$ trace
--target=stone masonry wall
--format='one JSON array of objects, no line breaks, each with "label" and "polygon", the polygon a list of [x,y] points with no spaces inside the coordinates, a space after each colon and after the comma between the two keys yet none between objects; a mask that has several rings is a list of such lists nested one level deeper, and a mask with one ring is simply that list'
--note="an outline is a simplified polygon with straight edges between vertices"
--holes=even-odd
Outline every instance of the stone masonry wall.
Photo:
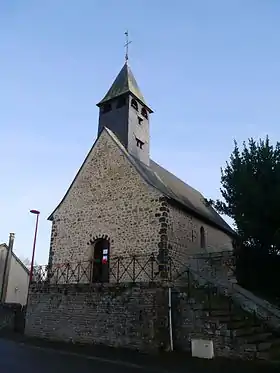
[{"label": "stone masonry wall", "polygon": [[187,351],[191,352],[191,339],[196,339],[213,340],[214,352],[216,356],[228,356],[228,354],[231,350],[231,342],[228,331],[225,329],[219,330],[220,326],[209,322],[205,316],[203,309],[204,304],[197,302],[193,295],[189,296],[187,287],[185,290],[181,287],[173,290],[172,296],[173,310],[174,345],[176,350]]},{"label": "stone masonry wall", "polygon": [[[90,284],[76,285],[44,286],[39,290],[33,286],[30,290],[26,315],[25,334],[28,336],[60,341],[76,343],[102,344],[115,347],[122,347],[147,352],[156,352],[160,350],[170,350],[170,344],[168,302],[168,285],[152,283],[124,284],[119,285],[107,284],[103,286]],[[195,338],[213,340],[215,356],[234,357],[243,357],[247,354],[234,343],[226,324],[209,320],[209,315],[204,309],[208,299],[206,290],[196,289],[192,286],[177,286],[172,288],[172,318],[174,349],[191,352],[191,339]],[[220,304],[218,299],[215,304]]]},{"label": "stone masonry wall", "polygon": [[138,254],[138,255],[156,252],[161,239],[159,218],[161,204],[160,199],[161,195],[154,189],[146,184],[105,129],[96,142],[68,194],[62,203],[54,213],[51,238],[50,263],[64,263],[90,260],[93,255],[93,245],[88,243],[98,237],[106,236],[110,241],[110,256]]},{"label": "stone masonry wall", "polygon": [[[203,292],[202,288],[195,289],[193,286],[187,287],[180,286],[173,289],[172,296],[173,331],[174,339],[174,346],[175,350],[184,351],[191,351],[191,340],[196,339],[211,340],[213,343],[215,357],[239,358],[246,359],[254,358],[254,352],[246,350],[246,341],[244,346],[239,339],[233,337],[233,333],[228,324],[224,321],[221,315],[221,322],[218,317],[212,316],[209,312],[209,301],[206,287]],[[213,307],[224,309],[221,314],[226,316],[224,300],[217,296],[213,298],[212,294],[211,302]],[[244,326],[240,326],[239,332],[241,329],[248,330],[248,326],[245,322]],[[236,309],[235,316],[240,317],[241,315]],[[227,304],[227,312],[229,312],[229,304]]]},{"label": "stone masonry wall", "polygon": [[168,331],[167,320],[167,294],[164,288],[154,286],[142,283],[132,287],[124,284],[118,286],[110,284],[103,286],[85,284],[77,286],[67,285],[45,287],[39,291],[31,287],[26,317],[25,334],[29,336],[72,342],[103,344],[116,347],[124,347],[146,351],[156,350],[164,345],[165,335],[161,331]]},{"label": "stone masonry wall", "polygon": [[[195,255],[202,252],[212,252],[232,249],[231,239],[227,234],[200,221],[184,211],[170,204],[167,198],[162,196],[158,191],[147,184],[136,171],[109,133],[105,129],[90,152],[76,179],[65,198],[53,214],[53,220],[50,251],[50,264],[74,263],[92,260],[93,254],[94,242],[97,238],[106,237],[110,242],[110,257],[133,255],[147,255],[159,252],[163,260],[168,255],[181,262],[185,262],[188,256]],[[205,236],[206,246],[204,250],[200,248],[200,226],[205,228]]]},{"label": "stone masonry wall", "polygon": [[[184,261],[186,257],[204,253],[212,253],[222,251],[232,250],[232,238],[222,231],[203,222],[184,211],[173,205],[169,204],[168,207],[168,228],[167,232],[169,245],[172,257],[180,262]],[[200,228],[203,227],[205,232],[205,249],[201,248],[200,243]]]}]

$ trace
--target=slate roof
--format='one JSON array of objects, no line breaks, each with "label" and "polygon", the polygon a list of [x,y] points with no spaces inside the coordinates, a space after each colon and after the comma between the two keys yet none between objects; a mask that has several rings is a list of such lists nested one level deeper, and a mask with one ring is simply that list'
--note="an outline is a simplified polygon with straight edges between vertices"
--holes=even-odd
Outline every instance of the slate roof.
[{"label": "slate roof", "polygon": [[130,68],[126,62],[123,67],[117,76],[111,87],[104,97],[97,105],[98,106],[102,105],[102,104],[122,95],[129,92],[133,94],[142,104],[146,106],[151,113],[153,111],[149,107],[145,101],[144,97],[141,92],[139,87],[133,74]]},{"label": "slate roof", "polygon": [[205,203],[205,199],[201,193],[189,185],[178,178],[170,172],[162,167],[151,159],[149,166],[143,163],[139,160],[131,156],[127,151],[114,133],[106,127],[105,129],[121,149],[143,178],[152,186],[171,199],[175,201],[180,205],[189,211],[192,212],[199,217],[205,220],[210,224],[214,225],[232,236],[236,235],[235,231],[229,226],[215,210],[215,209]]},{"label": "slate roof", "polygon": [[[106,131],[131,163],[147,183],[161,192],[161,193],[177,203],[182,208],[187,210],[203,220],[232,236],[236,236],[236,233],[222,218],[213,208],[205,203],[205,199],[202,194],[159,165],[150,158],[150,165],[148,166],[129,154],[116,135],[108,128],[104,127],[102,131]],[[59,204],[49,217],[48,220],[52,220],[55,212],[63,202],[75,181],[84,164],[85,164],[96,142],[95,142],[92,147],[73,181],[72,182],[65,195]]]},{"label": "slate roof", "polygon": [[142,164],[137,160],[135,160],[146,175],[151,182],[152,180],[152,185],[168,197],[169,197],[200,217],[205,219],[219,227],[223,230],[232,235],[236,234],[232,229],[213,208],[205,203],[205,197],[198,191],[178,178],[173,174],[152,160],[150,158],[150,166],[148,167],[142,163]]}]

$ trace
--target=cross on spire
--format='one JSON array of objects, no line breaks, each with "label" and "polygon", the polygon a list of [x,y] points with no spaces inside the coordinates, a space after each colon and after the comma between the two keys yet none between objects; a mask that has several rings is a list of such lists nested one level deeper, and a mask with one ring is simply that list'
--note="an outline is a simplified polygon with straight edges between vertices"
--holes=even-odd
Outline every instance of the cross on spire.
[{"label": "cross on spire", "polygon": [[126,50],[125,59],[126,64],[128,60],[128,48],[129,44],[133,41],[129,41],[128,32],[128,31],[125,32],[126,38],[126,42],[124,46],[125,46]]}]

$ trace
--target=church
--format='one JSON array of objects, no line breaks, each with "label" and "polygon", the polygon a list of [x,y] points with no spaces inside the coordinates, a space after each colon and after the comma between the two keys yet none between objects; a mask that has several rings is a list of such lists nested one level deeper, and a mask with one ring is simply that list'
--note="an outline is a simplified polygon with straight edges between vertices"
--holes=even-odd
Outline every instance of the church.
[{"label": "church", "polygon": [[49,217],[52,225],[49,261],[49,266],[65,263],[75,263],[92,260],[99,264],[99,271],[110,262],[110,258],[137,256],[148,257],[153,254],[165,258],[169,257],[184,262],[189,256],[233,250],[232,243],[235,233],[213,208],[207,204],[202,194],[181,180],[150,158],[150,121],[153,111],[143,97],[127,60],[106,95],[97,105],[99,109],[99,121],[97,138],[62,200]]}]

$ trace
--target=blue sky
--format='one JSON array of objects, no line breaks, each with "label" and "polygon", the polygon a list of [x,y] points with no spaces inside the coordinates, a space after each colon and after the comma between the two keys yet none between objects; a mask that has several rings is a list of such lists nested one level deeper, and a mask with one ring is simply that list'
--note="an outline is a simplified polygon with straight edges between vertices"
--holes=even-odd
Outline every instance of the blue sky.
[{"label": "blue sky", "polygon": [[1,139],[0,186],[0,242],[8,241],[9,232],[15,232],[15,252],[21,257],[31,257],[35,216],[28,214],[31,207],[41,211],[36,258],[37,263],[47,263],[51,223],[46,220],[65,193],[96,137],[98,113],[96,104],[102,97],[123,65],[124,59],[124,31],[128,29],[131,37],[130,64],[146,100],[155,111],[151,119],[151,155],[157,161],[199,190],[208,198],[219,198],[220,170],[231,153],[234,138],[241,142],[251,136],[258,138],[268,134],[273,142],[280,139],[279,113],[280,91],[279,47],[280,27],[280,2],[276,0],[177,0],[171,1],[149,0],[50,0],[46,1],[32,0],[0,0],[0,135]]}]

